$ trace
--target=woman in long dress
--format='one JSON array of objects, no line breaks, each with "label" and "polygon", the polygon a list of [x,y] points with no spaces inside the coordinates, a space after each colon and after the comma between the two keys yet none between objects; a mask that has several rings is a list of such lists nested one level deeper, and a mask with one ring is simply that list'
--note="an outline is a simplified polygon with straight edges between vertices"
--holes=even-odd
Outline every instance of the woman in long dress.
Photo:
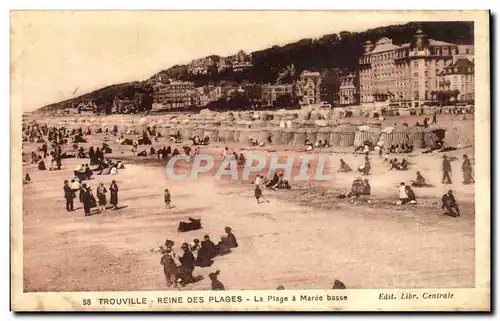
[{"label": "woman in long dress", "polygon": [[101,211],[105,210],[105,207],[107,203],[106,198],[106,196],[107,190],[102,182],[100,182],[99,186],[97,189],[97,194],[99,205],[99,211]]},{"label": "woman in long dress", "polygon": [[117,209],[118,199],[118,190],[119,190],[115,180],[113,180],[111,185],[110,186],[110,202],[113,206],[113,209]]}]

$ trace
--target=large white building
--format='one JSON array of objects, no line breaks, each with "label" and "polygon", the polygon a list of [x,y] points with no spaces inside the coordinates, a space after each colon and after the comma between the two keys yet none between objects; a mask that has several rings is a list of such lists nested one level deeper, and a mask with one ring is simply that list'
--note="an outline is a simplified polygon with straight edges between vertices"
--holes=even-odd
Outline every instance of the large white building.
[{"label": "large white building", "polygon": [[439,74],[447,66],[453,63],[458,57],[473,56],[473,46],[462,46],[428,38],[420,29],[415,34],[412,42],[399,45],[393,44],[392,40],[385,37],[378,40],[374,46],[369,40],[364,45],[365,52],[359,60],[360,101],[362,105],[370,105],[379,103],[411,107],[418,107],[433,100],[431,92],[439,90]]}]

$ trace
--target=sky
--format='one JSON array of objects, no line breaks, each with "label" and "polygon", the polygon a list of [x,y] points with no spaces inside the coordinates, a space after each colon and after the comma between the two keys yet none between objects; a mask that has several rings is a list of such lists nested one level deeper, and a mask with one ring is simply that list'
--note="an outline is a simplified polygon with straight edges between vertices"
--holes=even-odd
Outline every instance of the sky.
[{"label": "sky", "polygon": [[176,11],[28,11],[11,12],[11,95],[18,95],[20,107],[24,112],[31,111],[49,104],[74,97],[108,85],[146,79],[161,70],[212,54],[225,56],[236,53],[240,49],[249,52],[266,48],[275,45],[282,45],[305,38],[316,38],[326,34],[337,33],[341,31],[360,31],[381,26],[408,23],[408,15],[388,13],[383,14],[323,11]]}]

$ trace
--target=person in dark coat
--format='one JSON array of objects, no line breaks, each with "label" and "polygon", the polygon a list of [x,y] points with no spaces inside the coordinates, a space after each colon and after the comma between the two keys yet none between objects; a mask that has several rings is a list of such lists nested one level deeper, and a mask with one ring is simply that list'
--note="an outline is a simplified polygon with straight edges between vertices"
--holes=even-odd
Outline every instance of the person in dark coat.
[{"label": "person in dark coat", "polygon": [[443,172],[442,183],[447,184],[451,184],[452,182],[451,177],[450,175],[452,171],[451,168],[451,164],[447,156],[445,155],[443,155],[443,166],[442,168]]},{"label": "person in dark coat", "polygon": [[237,240],[235,236],[232,232],[232,229],[229,227],[225,227],[225,232],[227,233],[227,237],[229,241],[230,246],[231,248],[235,248],[239,246],[238,245]]},{"label": "person in dark coat", "polygon": [[41,170],[46,170],[46,166],[43,160],[41,160],[38,164],[38,169]]},{"label": "person in dark coat", "polygon": [[92,195],[90,190],[85,183],[83,185],[82,183],[82,188],[80,193],[83,205],[84,211],[84,215],[85,217],[90,216],[91,209],[92,205]]},{"label": "person in dark coat", "polygon": [[95,153],[95,163],[98,164],[102,162],[104,156],[102,152],[99,147],[97,147]]},{"label": "person in dark coat", "polygon": [[220,272],[218,269],[215,273],[211,273],[210,272],[209,277],[211,280],[211,290],[216,291],[225,290],[225,288],[223,284],[217,278],[220,273]]},{"label": "person in dark coat", "polygon": [[409,203],[414,204],[416,201],[416,196],[414,192],[410,186],[408,185],[405,186],[406,189],[407,199]]},{"label": "person in dark coat", "polygon": [[212,259],[216,256],[216,250],[215,245],[210,239],[208,235],[205,235],[203,241],[201,241],[201,246],[198,252],[197,257],[195,263],[195,265],[202,267],[206,267],[212,265],[213,263]]},{"label": "person in dark coat", "polygon": [[464,154],[463,157],[464,160],[462,165],[463,179],[463,184],[469,184],[474,183],[474,179],[472,173],[472,167],[471,163],[466,154]]},{"label": "person in dark coat", "polygon": [[451,216],[456,217],[460,216],[460,212],[458,206],[458,205],[454,197],[453,192],[454,191],[450,190],[445,194],[443,195],[442,200],[442,209],[444,210],[444,214],[447,215]]},{"label": "person in dark coat", "polygon": [[47,157],[47,153],[48,147],[46,143],[43,143],[42,148],[41,146],[41,151],[44,153],[43,156],[44,154],[43,158],[46,158]]},{"label": "person in dark coat", "polygon": [[68,180],[65,180],[63,189],[64,191],[64,196],[66,200],[66,209],[68,212],[74,210],[73,200],[74,196],[74,194],[69,184]]},{"label": "person in dark coat", "polygon": [[422,187],[426,186],[426,182],[425,178],[422,175],[420,171],[417,171],[416,174],[416,180],[410,184],[414,187]]},{"label": "person in dark coat", "polygon": [[96,164],[95,153],[93,146],[91,146],[89,150],[89,153],[90,165],[94,165]]},{"label": "person in dark coat", "polygon": [[223,235],[222,237],[221,235],[221,239],[219,242],[216,246],[216,250],[218,255],[225,255],[230,253],[231,252],[230,248],[231,248],[229,239],[228,238],[228,237]]},{"label": "person in dark coat", "polygon": [[110,202],[113,206],[113,209],[117,209],[118,199],[118,190],[119,190],[115,180],[113,180],[111,185],[110,186]]},{"label": "person in dark coat", "polygon": [[192,253],[189,249],[189,245],[186,243],[182,243],[181,249],[184,251],[182,256],[178,258],[181,263],[181,267],[180,265],[178,272],[181,279],[181,285],[185,287],[185,284],[193,282],[194,278],[192,274],[195,266],[195,261],[194,257]]}]

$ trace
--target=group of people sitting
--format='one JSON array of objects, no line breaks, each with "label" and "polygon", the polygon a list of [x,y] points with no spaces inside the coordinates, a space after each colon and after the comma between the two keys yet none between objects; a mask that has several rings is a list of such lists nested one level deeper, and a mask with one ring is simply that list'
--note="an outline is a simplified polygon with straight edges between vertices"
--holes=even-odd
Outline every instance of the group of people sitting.
[{"label": "group of people sitting", "polygon": [[272,190],[277,189],[291,189],[291,186],[288,181],[284,178],[284,174],[283,172],[279,173],[279,174],[275,172],[271,180],[268,176],[268,178],[264,180],[265,187]]},{"label": "group of people sitting", "polygon": [[404,144],[392,145],[389,149],[389,153],[395,154],[408,153],[412,153],[414,148],[414,146],[406,143]]},{"label": "group of people sitting", "polygon": [[210,141],[210,137],[209,136],[205,136],[204,138],[199,137],[201,136],[195,135],[189,140],[191,140],[193,145],[208,145]]},{"label": "group of people sitting", "polygon": [[399,188],[399,201],[396,203],[399,205],[412,204],[416,204],[416,196],[414,192],[410,186],[405,184],[404,182],[401,182]]},{"label": "group of people sitting", "polygon": [[352,202],[353,202],[355,198],[359,198],[361,196],[367,196],[371,195],[371,187],[368,179],[362,179],[361,177],[357,177],[353,182],[351,187],[351,191],[346,195],[342,194],[338,197],[341,198],[346,198],[344,197],[350,198]]},{"label": "group of people sitting", "polygon": [[[163,267],[168,287],[174,285],[178,284],[184,287],[186,284],[198,281],[193,275],[194,266],[203,267],[208,267],[212,265],[214,257],[225,255],[230,253],[232,248],[238,247],[237,240],[230,227],[225,227],[225,235],[223,235],[217,245],[211,241],[209,235],[205,235],[202,242],[198,239],[194,239],[192,244],[184,243],[181,245],[182,255],[178,256],[173,248],[174,241],[167,239],[164,245],[159,247],[162,257],[160,262]],[[213,282],[216,275],[209,276]]]},{"label": "group of people sitting", "polygon": [[323,148],[327,148],[331,147],[328,141],[329,140],[319,140],[317,141],[313,144],[309,137],[306,137],[305,142],[306,150],[309,151],[315,149]]},{"label": "group of people sitting", "polygon": [[[398,159],[399,158],[394,158],[388,161],[391,166],[389,170],[394,170],[392,169],[404,171],[408,170],[409,163],[408,162],[406,159],[402,159],[400,163]],[[383,159],[386,160],[388,159]]]}]

